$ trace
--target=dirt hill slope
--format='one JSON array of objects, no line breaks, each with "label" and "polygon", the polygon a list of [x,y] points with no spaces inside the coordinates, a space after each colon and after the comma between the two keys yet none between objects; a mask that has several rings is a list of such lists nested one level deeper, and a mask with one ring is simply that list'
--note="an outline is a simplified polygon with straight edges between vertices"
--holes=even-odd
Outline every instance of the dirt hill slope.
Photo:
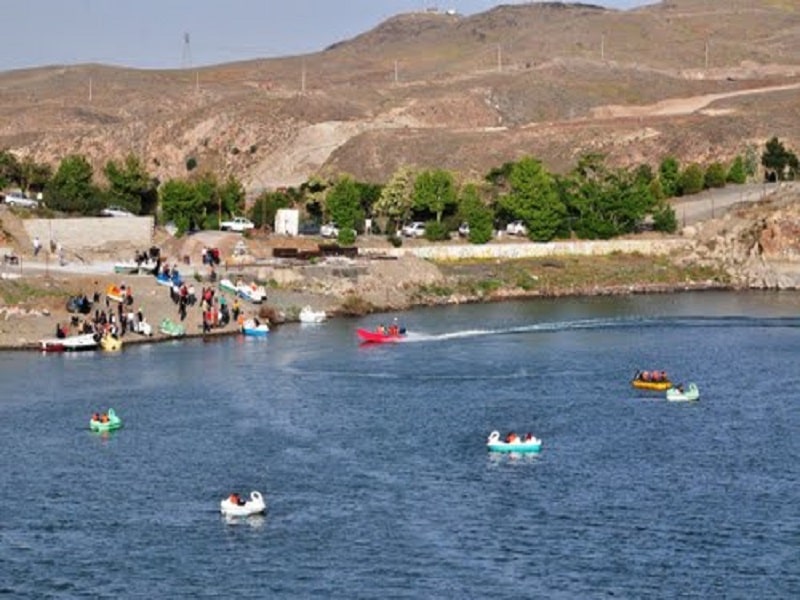
[{"label": "dirt hill slope", "polygon": [[443,166],[474,177],[523,154],[535,154],[556,170],[570,167],[576,156],[588,151],[606,152],[613,163],[657,162],[670,152],[686,162],[728,158],[777,134],[795,149],[800,139],[796,85],[800,80],[800,10],[796,3],[776,0],[672,0],[630,11],[619,11],[578,4],[534,3],[500,7],[472,16],[426,13],[398,15],[359,36],[308,56],[244,62],[192,70],[148,71],[93,65],[41,68],[0,73],[0,146],[54,164],[68,153],[84,153],[100,168],[106,160],[133,152],[142,157],[153,174],[163,180],[187,175],[187,159],[196,158],[200,168],[238,176],[252,190],[297,184],[316,174],[348,173],[375,181],[385,181],[398,165]]}]

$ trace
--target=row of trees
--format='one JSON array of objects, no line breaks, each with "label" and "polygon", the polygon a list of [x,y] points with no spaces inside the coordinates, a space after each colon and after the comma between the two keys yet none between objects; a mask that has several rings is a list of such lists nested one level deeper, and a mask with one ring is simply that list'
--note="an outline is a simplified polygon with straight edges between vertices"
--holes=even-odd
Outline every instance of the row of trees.
[{"label": "row of trees", "polygon": [[[273,224],[277,209],[292,207],[302,210],[304,218],[318,223],[327,218],[340,224],[341,243],[352,243],[352,229],[360,230],[367,216],[380,223],[377,229],[393,236],[402,224],[410,220],[426,221],[426,235],[430,240],[446,239],[462,220],[470,224],[470,239],[478,244],[490,240],[494,228],[516,219],[525,222],[531,239],[541,241],[574,235],[586,239],[604,239],[636,231],[646,219],[656,230],[673,231],[678,223],[666,199],[745,181],[757,173],[757,153],[752,148],[726,165],[716,161],[705,167],[693,163],[683,167],[675,157],[665,157],[655,171],[647,164],[627,169],[609,168],[601,155],[586,155],[568,174],[551,174],[538,159],[528,157],[491,169],[483,180],[459,185],[454,174],[444,169],[416,170],[403,166],[383,185],[361,182],[344,175],[333,181],[313,179],[296,188],[260,194],[251,205],[248,215],[259,227]],[[157,214],[164,221],[173,221],[180,231],[217,228],[220,220],[245,211],[244,186],[233,176],[220,183],[213,173],[195,171],[187,178],[177,178],[161,183],[146,170],[141,160],[131,154],[120,162],[110,159],[103,168],[105,185],[97,186],[91,163],[82,155],[65,156],[55,171],[26,157],[21,162],[9,151],[0,151],[0,188],[16,185],[28,192],[42,192],[48,208],[66,213],[91,215],[112,204],[138,214]],[[799,159],[776,138],[770,139],[760,157],[766,176],[775,179],[795,179]]]}]

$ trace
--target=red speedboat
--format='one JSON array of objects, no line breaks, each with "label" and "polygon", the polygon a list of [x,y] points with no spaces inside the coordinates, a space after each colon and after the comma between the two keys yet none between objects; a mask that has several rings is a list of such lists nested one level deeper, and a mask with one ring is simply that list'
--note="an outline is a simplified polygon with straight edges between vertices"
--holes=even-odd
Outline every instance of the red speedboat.
[{"label": "red speedboat", "polygon": [[357,334],[362,341],[366,343],[388,343],[402,341],[406,336],[406,332],[404,328],[401,328],[393,332],[388,331],[382,332],[360,328],[357,330]]}]

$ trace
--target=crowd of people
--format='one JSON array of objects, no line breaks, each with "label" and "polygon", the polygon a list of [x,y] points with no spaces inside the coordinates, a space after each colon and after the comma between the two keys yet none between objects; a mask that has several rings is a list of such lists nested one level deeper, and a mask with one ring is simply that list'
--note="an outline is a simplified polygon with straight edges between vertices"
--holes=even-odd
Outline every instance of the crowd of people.
[{"label": "crowd of people", "polygon": [[79,309],[79,314],[72,316],[69,325],[57,323],[56,328],[56,337],[64,338],[71,334],[93,334],[99,338],[104,335],[109,335],[116,338],[121,338],[129,331],[143,333],[148,329],[142,309],[132,311],[133,299],[132,288],[123,282],[119,287],[120,294],[110,295],[108,289],[105,299],[105,310],[101,304],[101,293],[96,286],[91,303],[84,294],[74,305]]}]

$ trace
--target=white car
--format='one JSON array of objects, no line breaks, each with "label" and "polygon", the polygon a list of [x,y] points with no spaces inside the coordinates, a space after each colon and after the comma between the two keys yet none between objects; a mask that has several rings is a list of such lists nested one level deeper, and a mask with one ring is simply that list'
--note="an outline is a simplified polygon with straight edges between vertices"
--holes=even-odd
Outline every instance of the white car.
[{"label": "white car", "polygon": [[220,222],[220,229],[224,231],[232,231],[241,233],[248,230],[254,229],[255,226],[253,222],[244,217],[234,217],[233,219],[226,221]]},{"label": "white car", "polygon": [[425,222],[413,222],[403,227],[401,231],[403,236],[408,237],[423,237],[425,234]]},{"label": "white car", "polygon": [[11,206],[15,206],[29,208],[36,208],[39,206],[39,202],[35,199],[29,198],[20,192],[11,192],[5,195],[5,203]]},{"label": "white car", "polygon": [[111,217],[131,217],[135,216],[132,212],[117,206],[110,206],[101,210],[101,215]]},{"label": "white car", "polygon": [[[340,229],[338,225],[334,222],[330,222],[321,226],[319,232],[322,237],[327,238],[338,238]],[[353,236],[357,235],[357,231],[353,230]]]},{"label": "white car", "polygon": [[510,235],[527,236],[528,232],[527,228],[521,220],[517,220],[508,224],[506,228],[506,233]]}]

